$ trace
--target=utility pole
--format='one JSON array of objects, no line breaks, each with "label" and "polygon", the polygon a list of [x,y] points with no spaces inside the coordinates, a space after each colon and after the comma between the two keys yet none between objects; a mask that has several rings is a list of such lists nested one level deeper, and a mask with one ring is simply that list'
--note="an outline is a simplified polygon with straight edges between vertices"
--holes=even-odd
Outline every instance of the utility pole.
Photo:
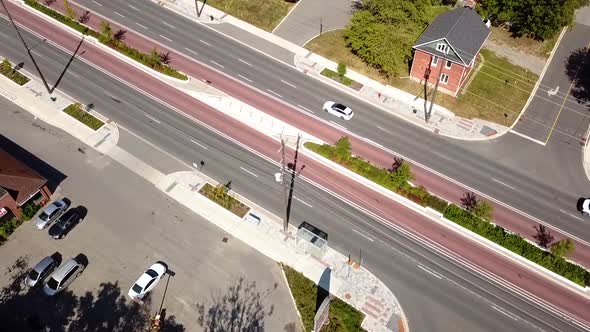
[{"label": "utility pole", "polygon": [[0,4],[1,3],[11,23],[16,31],[28,54],[38,73],[39,74],[46,89],[49,94],[51,100],[55,102],[55,97],[51,97],[52,91],[47,82],[39,67],[32,54],[30,49],[21,34],[10,13],[5,5],[4,0],[0,0]]},{"label": "utility pole", "polygon": [[440,78],[442,72],[442,68],[445,63],[446,60],[444,58],[440,58],[443,60],[440,67],[439,73],[437,77],[435,85],[430,103],[430,107],[428,112],[425,115],[425,119],[428,123],[431,116],[435,98],[438,86],[439,86]]}]

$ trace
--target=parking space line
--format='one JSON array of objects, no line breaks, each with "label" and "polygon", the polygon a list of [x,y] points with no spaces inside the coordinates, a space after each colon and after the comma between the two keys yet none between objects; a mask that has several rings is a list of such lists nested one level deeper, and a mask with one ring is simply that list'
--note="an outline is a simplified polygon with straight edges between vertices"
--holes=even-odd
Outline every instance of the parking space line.
[{"label": "parking space line", "polygon": [[533,142],[539,144],[543,146],[547,146],[545,145],[547,144],[541,141],[526,135],[516,131],[513,129],[509,131],[511,133]]},{"label": "parking space line", "polygon": [[253,176],[256,177],[257,177],[259,176],[254,173],[248,170],[243,167],[240,167],[240,169],[247,173],[248,173]]}]

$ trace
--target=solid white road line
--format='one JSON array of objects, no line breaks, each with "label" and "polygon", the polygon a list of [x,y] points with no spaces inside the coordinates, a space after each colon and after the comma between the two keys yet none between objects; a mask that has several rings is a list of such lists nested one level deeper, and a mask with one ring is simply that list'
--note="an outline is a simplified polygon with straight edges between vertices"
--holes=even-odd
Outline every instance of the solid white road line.
[{"label": "solid white road line", "polygon": [[304,201],[294,196],[293,197],[293,198],[305,205],[309,207],[309,208],[313,208],[311,207],[313,206]]},{"label": "solid white road line", "polygon": [[240,74],[238,74],[239,77],[247,81],[252,83],[252,80],[251,80]]},{"label": "solid white road line", "polygon": [[516,321],[518,320],[518,318],[513,316],[513,315],[501,309],[494,305],[490,306],[497,311],[512,319]]},{"label": "solid white road line", "polygon": [[309,112],[314,113],[313,111],[303,106],[298,104],[297,107],[298,107],[304,110]]},{"label": "solid white road line", "polygon": [[121,14],[116,11],[113,11],[113,13],[123,18],[125,17],[125,16]]},{"label": "solid white road line", "polygon": [[379,126],[376,127],[381,130],[390,134],[394,134],[392,132],[386,129]]},{"label": "solid white road line", "polygon": [[296,88],[296,86],[290,83],[283,80],[281,80],[281,82],[294,88]]},{"label": "solid white road line", "polygon": [[130,4],[128,4],[129,7],[137,11],[139,11],[139,9],[138,8],[133,6]]},{"label": "solid white road line", "polygon": [[513,190],[515,190],[515,188],[514,187],[507,184],[494,178],[491,178],[491,180],[495,182],[505,186]]},{"label": "solid white road line", "polygon": [[240,167],[240,169],[247,173],[248,173],[253,176],[256,177],[257,177],[259,176],[254,173],[242,167]]},{"label": "solid white road line", "polygon": [[546,143],[539,140],[533,138],[524,134],[518,132],[513,129],[509,131],[509,132],[521,137],[529,140],[535,143],[539,144],[543,146],[546,146]]},{"label": "solid white road line", "polygon": [[374,242],[374,239],[353,228],[352,231],[363,237],[372,242]]},{"label": "solid white road line", "polygon": [[209,61],[216,65],[222,68],[224,68],[224,66],[212,60]]},{"label": "solid white road line", "polygon": [[162,21],[163,24],[173,29],[176,29],[174,26],[164,21]]},{"label": "solid white road line", "polygon": [[159,124],[161,124],[161,122],[157,119],[155,117],[151,116],[148,114],[143,114],[147,117],[153,121]]},{"label": "solid white road line", "polygon": [[141,24],[136,22],[137,25],[147,30],[149,28]]},{"label": "solid white road line", "polygon": [[280,98],[281,98],[283,97],[279,94],[269,89],[267,89],[267,91],[273,94],[274,94]]},{"label": "solid white road line", "polygon": [[199,54],[195,51],[191,49],[187,48],[184,49],[196,55],[197,55]]},{"label": "solid white road line", "polygon": [[200,143],[192,139],[190,139],[191,142],[197,145],[206,150],[208,149],[207,147]]},{"label": "solid white road line", "polygon": [[96,5],[103,6],[103,5],[96,1],[92,0],[92,2],[96,4]]},{"label": "solid white road line", "polygon": [[207,42],[200,39],[199,40],[200,42],[208,46],[210,46],[212,45]]},{"label": "solid white road line", "polygon": [[442,276],[435,272],[419,264],[418,263],[417,267],[432,275],[439,279],[442,279]]},{"label": "solid white road line", "polygon": [[169,38],[160,34],[159,36],[171,42],[173,41]]},{"label": "solid white road line", "polygon": [[238,57],[238,61],[239,61],[251,67],[253,67],[252,64],[249,63],[239,58]]}]

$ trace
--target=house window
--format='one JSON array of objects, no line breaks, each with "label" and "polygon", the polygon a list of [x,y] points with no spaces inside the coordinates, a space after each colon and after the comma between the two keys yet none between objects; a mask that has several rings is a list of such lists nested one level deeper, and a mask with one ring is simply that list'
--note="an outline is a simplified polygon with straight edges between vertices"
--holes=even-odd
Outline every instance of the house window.
[{"label": "house window", "polygon": [[448,46],[444,43],[437,43],[436,50],[441,52],[444,53],[448,53]]},{"label": "house window", "polygon": [[447,84],[448,82],[449,77],[448,75],[443,73],[444,74],[441,74],[440,78],[440,82],[444,84]]},{"label": "house window", "polygon": [[451,69],[452,65],[452,62],[450,60],[446,60],[445,67],[447,69]]},{"label": "house window", "polygon": [[439,57],[435,56],[432,59],[431,63],[433,67],[436,67],[438,63]]}]

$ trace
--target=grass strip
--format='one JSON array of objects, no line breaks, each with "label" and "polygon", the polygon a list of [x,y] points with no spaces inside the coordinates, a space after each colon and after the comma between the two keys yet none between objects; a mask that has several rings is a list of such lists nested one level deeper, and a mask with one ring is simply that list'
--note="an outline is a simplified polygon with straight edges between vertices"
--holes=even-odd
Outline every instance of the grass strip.
[{"label": "grass strip", "polygon": [[205,185],[198,192],[214,202],[228,210],[241,218],[245,216],[249,210],[249,207],[227,193],[226,187],[220,184],[215,187],[206,182]]},{"label": "grass strip", "polygon": [[67,106],[63,111],[87,126],[88,127],[96,131],[104,125],[104,122],[98,119],[92,115],[82,109],[80,103],[75,103]]},{"label": "grass strip", "polygon": [[20,85],[21,86],[25,84],[31,80],[26,76],[15,70],[8,59],[4,59],[0,65],[0,73],[14,82]]}]

